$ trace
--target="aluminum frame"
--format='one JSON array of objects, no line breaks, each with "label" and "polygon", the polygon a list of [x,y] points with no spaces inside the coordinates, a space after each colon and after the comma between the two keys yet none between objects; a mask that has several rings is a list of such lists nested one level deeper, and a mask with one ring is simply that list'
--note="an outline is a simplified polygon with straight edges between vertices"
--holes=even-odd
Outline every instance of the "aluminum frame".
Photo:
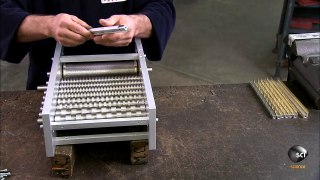
[{"label": "aluminum frame", "polygon": [[[142,44],[140,39],[135,39],[136,53],[122,54],[115,54],[72,56],[63,56],[63,48],[61,44],[57,43],[54,55],[49,79],[42,110],[43,131],[44,135],[46,154],[47,157],[54,157],[55,145],[77,144],[118,141],[125,141],[147,139],[149,143],[149,150],[153,150],[156,149],[156,108],[146,62],[146,57],[143,50]],[[61,78],[61,67],[63,63],[105,61],[114,61],[123,60],[137,60],[140,67],[140,76],[142,77],[144,90],[146,97],[146,108],[148,116],[146,117],[119,118],[105,119],[91,119],[75,121],[54,121],[55,108],[56,102],[53,98],[57,97],[59,85]],[[129,132],[106,134],[79,135],[56,137],[56,131],[63,130],[99,128],[129,126],[138,126],[140,125],[146,125],[148,127],[146,132]]]}]

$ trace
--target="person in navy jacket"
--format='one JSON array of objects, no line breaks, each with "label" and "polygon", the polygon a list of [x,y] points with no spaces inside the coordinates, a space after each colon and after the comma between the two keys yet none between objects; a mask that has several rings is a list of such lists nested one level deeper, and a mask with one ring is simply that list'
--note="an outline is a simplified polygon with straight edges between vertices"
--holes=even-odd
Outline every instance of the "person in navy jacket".
[{"label": "person in navy jacket", "polygon": [[[133,52],[134,48],[133,37],[142,38],[143,47],[148,59],[153,60],[160,60],[175,23],[175,9],[172,0],[0,0],[0,37],[1,42],[0,49],[1,59],[13,63],[19,63],[27,53],[29,53],[30,65],[29,65],[27,89],[35,89],[40,85],[44,85],[47,80],[46,73],[50,71],[51,65],[51,60],[56,42],[60,43],[67,48],[63,51],[67,55],[92,54],[122,53]],[[108,26],[113,25],[126,25],[129,30],[125,32],[110,34],[99,36],[93,36],[88,29],[95,27]]]}]

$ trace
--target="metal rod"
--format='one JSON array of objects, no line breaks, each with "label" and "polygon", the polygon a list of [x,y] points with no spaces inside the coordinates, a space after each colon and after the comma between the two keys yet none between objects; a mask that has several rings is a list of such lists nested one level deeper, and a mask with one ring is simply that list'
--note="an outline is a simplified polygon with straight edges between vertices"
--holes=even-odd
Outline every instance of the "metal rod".
[{"label": "metal rod", "polygon": [[61,79],[60,84],[71,84],[76,83],[74,84],[82,83],[86,83],[103,82],[115,82],[132,81],[136,81],[134,80],[140,81],[143,79],[139,76],[135,75],[124,75],[122,76],[109,76],[91,77],[85,77],[67,78]]},{"label": "metal rod", "polygon": [[141,85],[128,85],[126,86],[108,87],[96,87],[90,88],[92,87],[87,87],[75,89],[63,89],[59,90],[59,93],[77,93],[94,92],[98,92],[113,91],[117,91],[134,90],[143,90],[143,86]]},{"label": "metal rod", "polygon": [[43,120],[41,119],[37,119],[37,123],[40,124],[44,123],[43,122]]},{"label": "metal rod", "polygon": [[62,63],[73,62],[92,62],[103,61],[101,62],[110,61],[115,61],[132,60],[136,60],[139,58],[137,53],[129,53],[125,54],[109,54],[91,55],[84,55],[62,56],[61,55],[60,60]]},{"label": "metal rod", "polygon": [[256,82],[254,81],[250,83],[252,87],[260,99],[267,109],[269,113],[273,119],[276,119],[276,115],[274,111],[273,111],[271,107],[266,100],[259,89],[258,90],[258,86]]},{"label": "metal rod", "polygon": [[142,85],[142,82],[140,81],[127,81],[125,82],[106,82],[90,83],[85,83],[69,84],[60,84],[59,89],[67,89],[76,88],[93,87],[103,87],[107,86],[110,87],[115,86],[119,86],[136,85]]},{"label": "metal rod", "polygon": [[59,94],[54,96],[54,99],[75,98],[92,97],[102,97],[106,98],[111,97],[115,98],[119,96],[122,96],[123,94],[127,96],[140,96],[144,95],[144,92],[141,90],[129,90],[127,91],[121,91],[103,92],[92,92],[74,93],[59,93]]},{"label": "metal rod", "polygon": [[307,118],[309,113],[308,109],[301,103],[285,85],[282,81],[278,80],[277,83],[278,81],[279,86],[284,92],[288,97],[291,102],[292,102],[297,109],[299,113],[303,118]]},{"label": "metal rod", "polygon": [[137,101],[135,102],[117,102],[113,103],[109,102],[89,103],[85,103],[81,104],[82,103],[76,104],[60,104],[56,106],[53,110],[54,111],[59,110],[63,110],[65,109],[70,110],[74,110],[86,108],[106,108],[117,107],[121,107],[138,106],[145,105],[145,101]]},{"label": "metal rod", "polygon": [[138,70],[136,61],[117,61],[113,62],[103,62],[77,63],[67,63],[63,64],[62,69],[62,73],[64,78],[74,77],[78,77],[85,76],[83,77],[94,76],[98,76],[126,74],[138,74]]},{"label": "metal rod", "polygon": [[37,89],[39,91],[43,91],[47,90],[47,86],[38,86]]},{"label": "metal rod", "polygon": [[56,116],[62,116],[73,115],[77,115],[81,114],[82,115],[86,115],[90,114],[92,115],[96,115],[100,113],[124,113],[131,112],[146,111],[146,110],[145,106],[141,107],[131,106],[126,107],[124,106],[125,107],[116,108],[110,107],[112,108],[91,108],[73,109],[69,109],[57,110],[55,113]]},{"label": "metal rod", "polygon": [[290,91],[284,84],[281,80],[276,81],[273,79],[266,79],[264,80],[260,80],[251,82],[251,86],[252,86],[256,93],[263,103],[272,117],[273,119],[286,118],[295,118],[300,114],[305,119],[308,115],[308,110],[302,104]]},{"label": "metal rod", "polygon": [[57,102],[56,104],[57,104],[56,106],[62,105],[75,106],[83,106],[89,103],[91,104],[95,103],[100,104],[98,103],[102,103],[104,104],[100,106],[105,106],[117,104],[123,104],[134,103],[138,102],[141,103],[141,102],[145,103],[145,97],[135,97],[127,96],[129,97],[123,96],[119,97],[113,97],[109,98],[99,97],[90,97],[78,98],[70,99],[72,98],[59,99],[55,101],[54,102],[54,103]]},{"label": "metal rod", "polygon": [[104,119],[122,118],[139,117],[144,117],[148,116],[148,113],[146,112],[136,111],[138,112],[133,112],[121,113],[112,114],[114,113],[109,113],[91,114],[86,114],[84,115],[80,114],[74,115],[58,116],[58,115],[54,117],[54,121],[64,121],[81,120],[87,120]]}]

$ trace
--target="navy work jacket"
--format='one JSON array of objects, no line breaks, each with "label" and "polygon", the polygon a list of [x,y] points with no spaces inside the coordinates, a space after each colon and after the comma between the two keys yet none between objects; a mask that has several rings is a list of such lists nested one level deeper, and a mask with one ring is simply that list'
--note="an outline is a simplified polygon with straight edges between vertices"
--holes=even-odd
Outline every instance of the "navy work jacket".
[{"label": "navy work jacket", "polygon": [[[17,43],[15,39],[17,31],[24,18],[30,14],[51,15],[55,15],[61,13],[65,13],[74,15],[81,19],[93,27],[100,27],[99,19],[104,18],[108,18],[113,15],[120,14],[145,14],[150,20],[153,27],[153,34],[151,38],[141,40],[142,41],[147,58],[151,60],[160,60],[175,23],[175,11],[172,0],[129,0],[118,2],[101,4],[101,0],[0,0],[0,41],[1,39],[0,51],[1,59],[13,63],[19,63],[29,51],[30,62],[28,76],[27,89],[36,89],[37,86],[44,85],[47,80],[46,73],[50,71],[53,54],[56,42],[53,38],[27,43]],[[116,47],[106,47],[101,45],[97,45],[92,41],[88,41],[80,46],[65,49],[64,53],[67,55],[92,54],[125,53],[134,51],[134,42],[126,47],[114,48]]]}]

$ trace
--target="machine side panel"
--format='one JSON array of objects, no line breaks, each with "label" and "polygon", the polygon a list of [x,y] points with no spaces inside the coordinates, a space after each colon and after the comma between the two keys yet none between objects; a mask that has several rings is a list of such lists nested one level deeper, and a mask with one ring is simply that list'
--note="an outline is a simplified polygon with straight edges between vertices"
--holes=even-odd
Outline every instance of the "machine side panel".
[{"label": "machine side panel", "polygon": [[135,40],[136,44],[137,52],[139,55],[139,60],[141,72],[143,79],[147,99],[147,103],[148,107],[147,108],[149,111],[149,149],[152,150],[156,149],[156,108],[153,93],[147,68],[145,55],[143,49],[142,44],[140,39],[137,39]]},{"label": "machine side panel", "polygon": [[56,83],[59,78],[59,73],[58,75],[59,69],[59,59],[61,55],[62,48],[61,44],[57,44],[53,58],[52,61],[53,61],[48,84],[46,92],[45,99],[43,105],[42,113],[43,125],[44,138],[45,142],[46,153],[47,157],[52,157],[54,156],[54,152],[55,146],[53,141],[54,131],[52,130],[51,123],[51,119],[53,119],[53,117],[51,117],[52,112],[51,112],[53,104],[53,99],[55,95],[56,85]]},{"label": "machine side panel", "polygon": [[148,133],[146,132],[133,132],[129,133],[117,133],[109,134],[89,135],[69,136],[58,137],[54,138],[54,142],[56,145],[75,144],[93,143],[104,142],[124,141],[136,140],[147,139],[148,137]]},{"label": "machine side panel", "polygon": [[68,121],[63,121],[51,122],[52,129],[55,130],[59,130],[78,129],[98,128],[100,127],[116,127],[127,126],[131,126],[148,125],[148,118],[146,117],[134,117],[132,118],[126,118],[106,119],[88,120]]}]

